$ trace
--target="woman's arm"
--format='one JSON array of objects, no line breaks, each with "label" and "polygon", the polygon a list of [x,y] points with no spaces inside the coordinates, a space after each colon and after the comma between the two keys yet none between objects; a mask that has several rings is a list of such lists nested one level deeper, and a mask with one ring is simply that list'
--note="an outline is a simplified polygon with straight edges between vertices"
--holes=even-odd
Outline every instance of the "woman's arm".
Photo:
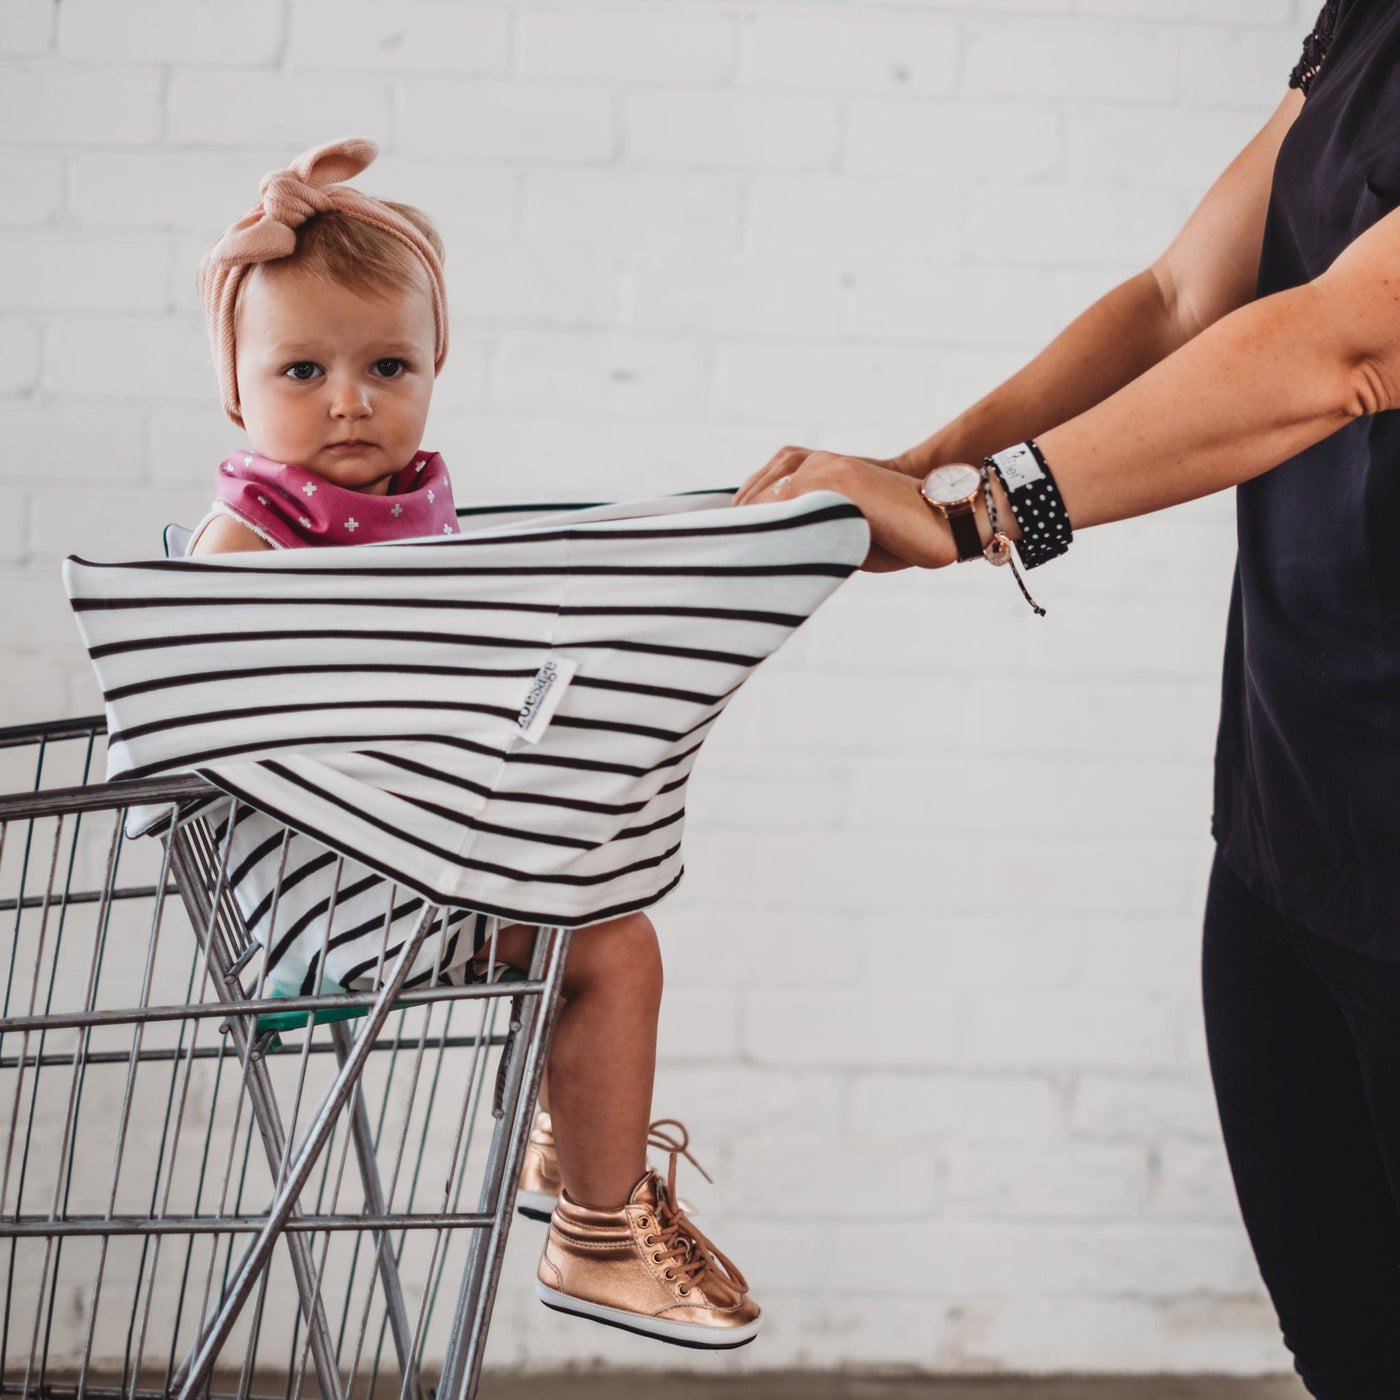
[{"label": "woman's arm", "polygon": [[[1186,326],[1228,309],[1169,355],[1100,402],[1038,435],[1076,526],[1083,527],[1163,508],[1250,479],[1329,435],[1357,417],[1400,404],[1400,225],[1400,211],[1384,218],[1346,249],[1326,272],[1310,284],[1227,309],[1242,285],[1243,254],[1257,247],[1246,212],[1260,207],[1247,182],[1230,205],[1238,216],[1224,224],[1237,232],[1225,263],[1207,256],[1200,236],[1175,243],[1177,304],[1192,307]],[[916,480],[856,460],[815,453],[775,495],[824,485],[853,496],[871,517],[877,545],[908,562],[936,566],[954,557],[945,524],[918,499]],[[971,410],[955,425],[972,461],[983,455],[973,436]],[[1288,121],[1290,102],[1284,102],[1271,125]],[[1001,496],[1003,526],[1012,518]],[[998,434],[989,450],[1008,445]]]},{"label": "woman's arm", "polygon": [[[864,460],[921,477],[936,465],[955,461],[979,462],[988,454],[1075,418],[1114,394],[1253,296],[1273,168],[1279,145],[1302,105],[1303,95],[1291,89],[1268,121],[1215,182],[1166,252],[1148,269],[1118,286],[1085,311],[1028,365],[927,440],[886,463]],[[798,471],[812,454],[807,448],[785,447],[745,484],[735,501],[746,504],[770,491],[775,482]]]},{"label": "woman's arm", "polygon": [[934,435],[897,457],[892,464],[921,478],[934,467],[952,461],[977,462],[1011,444],[1034,437],[1087,411],[1151,368],[1222,317],[1253,298],[1275,159],[1280,145],[1302,105],[1303,93],[1292,88],[1267,122],[1213,184],[1170,246],[1151,267],[1116,287],[1080,315],[1029,364]]},{"label": "woman's arm", "polygon": [[[1257,476],[1362,416],[1400,406],[1400,216],[1396,210],[1355,241],[1319,279],[1261,299],[1231,313],[1102,403],[1038,437],[1075,528],[1135,516],[1199,497]],[[810,455],[787,482],[779,481],[765,493],[770,499],[816,489],[832,489],[851,498],[867,514],[875,546],[911,564],[936,568],[956,556],[946,524],[920,498],[917,478],[866,462],[822,453]],[[1004,496],[997,491],[1003,527],[1013,521]]]},{"label": "woman's arm", "polygon": [[1400,407],[1400,211],[1384,216],[1344,249],[1325,271],[1310,283],[1259,300],[1235,312],[1102,405],[1044,434],[1039,442],[1053,468],[1057,456],[1065,463],[1068,486],[1060,484],[1074,524],[1092,525],[1152,511],[1250,479],[1326,437],[1354,419]]}]

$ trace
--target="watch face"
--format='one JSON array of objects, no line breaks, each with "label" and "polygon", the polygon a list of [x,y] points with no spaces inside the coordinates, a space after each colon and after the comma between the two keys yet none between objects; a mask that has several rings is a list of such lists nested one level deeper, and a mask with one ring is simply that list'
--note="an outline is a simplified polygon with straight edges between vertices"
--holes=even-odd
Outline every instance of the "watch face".
[{"label": "watch face", "polygon": [[925,479],[921,488],[924,495],[931,502],[950,505],[963,501],[976,494],[981,486],[981,476],[977,469],[967,464],[950,464],[935,469]]}]

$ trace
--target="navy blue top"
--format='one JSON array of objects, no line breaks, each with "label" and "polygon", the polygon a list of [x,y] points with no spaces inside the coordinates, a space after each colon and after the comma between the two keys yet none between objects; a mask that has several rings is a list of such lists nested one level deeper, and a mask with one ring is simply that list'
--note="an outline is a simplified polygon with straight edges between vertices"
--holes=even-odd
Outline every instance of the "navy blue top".
[{"label": "navy blue top", "polygon": [[[1400,412],[1390,411],[1357,420],[1237,490],[1238,560],[1227,637],[1216,773],[1214,830],[1225,862],[1268,906],[1324,938],[1380,958],[1400,962]],[[1307,97],[1277,154],[1255,295],[1263,296],[1316,279],[1351,241],[1400,203],[1400,6],[1385,0],[1330,0],[1291,80]]]}]

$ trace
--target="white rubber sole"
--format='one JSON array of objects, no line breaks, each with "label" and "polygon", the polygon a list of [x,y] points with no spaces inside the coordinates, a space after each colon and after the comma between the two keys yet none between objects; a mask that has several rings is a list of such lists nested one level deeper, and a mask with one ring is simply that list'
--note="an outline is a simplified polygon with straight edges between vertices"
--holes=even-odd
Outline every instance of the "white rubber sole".
[{"label": "white rubber sole", "polygon": [[550,1219],[558,1197],[547,1193],[518,1190],[516,1200],[516,1208],[519,1213],[528,1218],[547,1223]]},{"label": "white rubber sole", "polygon": [[570,1314],[676,1345],[697,1349],[714,1350],[734,1349],[753,1341],[761,1328],[761,1317],[743,1326],[730,1329],[716,1329],[694,1324],[680,1323],[613,1308],[569,1296],[550,1288],[537,1278],[535,1287],[538,1298],[551,1309]]}]

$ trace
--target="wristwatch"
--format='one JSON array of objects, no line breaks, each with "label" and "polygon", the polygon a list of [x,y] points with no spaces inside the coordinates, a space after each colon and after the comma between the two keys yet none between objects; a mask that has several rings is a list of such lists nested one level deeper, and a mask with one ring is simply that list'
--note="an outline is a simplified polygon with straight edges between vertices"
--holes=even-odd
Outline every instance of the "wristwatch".
[{"label": "wristwatch", "polygon": [[920,489],[923,499],[948,521],[957,550],[959,563],[983,556],[983,548],[975,513],[975,505],[984,488],[981,473],[969,464],[954,463],[936,467],[923,479]]}]

